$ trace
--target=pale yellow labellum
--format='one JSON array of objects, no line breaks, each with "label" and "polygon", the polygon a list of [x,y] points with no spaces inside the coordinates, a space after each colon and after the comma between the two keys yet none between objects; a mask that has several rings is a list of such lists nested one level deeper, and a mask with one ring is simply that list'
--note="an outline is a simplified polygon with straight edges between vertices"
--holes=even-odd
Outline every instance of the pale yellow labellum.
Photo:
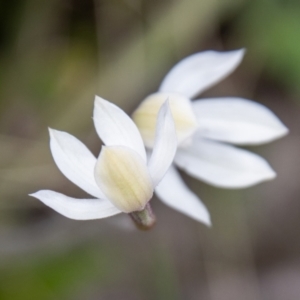
[{"label": "pale yellow labellum", "polygon": [[100,188],[110,201],[123,212],[128,213],[142,210],[153,195],[153,184],[146,164],[139,154],[129,148],[122,146],[111,146],[109,147],[103,147],[95,167],[95,179]]},{"label": "pale yellow labellum", "polygon": [[147,97],[140,105],[135,111],[132,116],[133,119],[139,129],[145,144],[148,148],[153,148],[154,145],[157,116],[160,108],[164,102],[168,99],[170,106],[176,129],[177,138],[179,144],[186,140],[187,138],[191,137],[197,128],[198,124],[192,108],[190,99],[187,98],[179,94],[173,93],[156,93]]}]

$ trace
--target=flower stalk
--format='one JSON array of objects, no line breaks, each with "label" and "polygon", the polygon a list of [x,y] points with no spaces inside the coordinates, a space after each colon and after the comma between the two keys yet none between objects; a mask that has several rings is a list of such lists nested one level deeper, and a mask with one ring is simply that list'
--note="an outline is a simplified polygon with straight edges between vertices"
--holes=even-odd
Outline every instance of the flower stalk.
[{"label": "flower stalk", "polygon": [[156,218],[149,203],[147,203],[144,209],[140,211],[133,212],[129,214],[138,229],[143,230],[148,230],[152,228],[155,224],[156,222]]}]

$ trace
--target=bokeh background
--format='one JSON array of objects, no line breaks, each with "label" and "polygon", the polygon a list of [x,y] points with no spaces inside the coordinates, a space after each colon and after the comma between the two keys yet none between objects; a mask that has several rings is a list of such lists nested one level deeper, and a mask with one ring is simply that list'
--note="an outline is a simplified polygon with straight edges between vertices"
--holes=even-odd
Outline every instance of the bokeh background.
[{"label": "bokeh background", "polygon": [[[300,203],[299,198],[300,156],[300,108],[300,2],[295,0],[86,0],[2,0],[0,4],[0,266],[0,300],[70,299],[137,300],[184,299],[199,300],[300,300]],[[269,106],[290,129],[290,135],[268,145],[250,148],[269,161],[278,174],[276,180],[243,190],[216,189],[182,174],[185,181],[199,196],[211,211],[213,227],[208,228],[165,206],[155,198],[151,200],[158,219],[156,227],[147,233],[136,230],[128,216],[123,215],[103,220],[89,221],[75,221],[64,218],[27,194],[40,189],[52,189],[77,197],[85,197],[84,193],[62,176],[53,162],[49,148],[47,126],[66,131],[82,139],[97,156],[101,145],[91,119],[94,95],[98,94],[131,113],[141,100],[156,90],[162,78],[175,63],[187,55],[207,49],[222,50],[243,48],[247,48],[245,59],[235,73],[205,93],[204,97],[237,96],[252,99]]]}]

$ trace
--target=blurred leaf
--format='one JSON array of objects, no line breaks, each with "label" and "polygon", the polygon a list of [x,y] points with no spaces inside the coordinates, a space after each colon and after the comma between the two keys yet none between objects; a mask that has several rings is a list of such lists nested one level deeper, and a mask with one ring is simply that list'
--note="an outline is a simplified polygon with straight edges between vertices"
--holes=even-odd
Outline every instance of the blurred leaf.
[{"label": "blurred leaf", "polygon": [[[112,252],[107,249],[102,248],[97,251],[91,247],[85,248],[81,247],[76,249],[70,249],[67,253],[51,254],[45,255],[42,257],[21,258],[8,266],[0,268],[0,300],[13,300],[68,299],[72,299],[72,296],[83,287],[91,283],[96,279],[100,286],[111,279],[110,269],[114,266]],[[116,267],[113,271],[116,272]]]},{"label": "blurred leaf", "polygon": [[293,2],[286,3],[282,1],[266,0],[257,0],[253,1],[249,1],[247,6],[245,7],[244,12],[239,18],[239,22],[236,27],[241,41],[248,49],[253,58],[256,54],[257,59],[265,59],[265,68],[270,76],[277,79],[291,89],[300,91],[299,83],[300,73],[300,40],[299,36],[300,28],[300,8],[299,3]]},{"label": "blurred leaf", "polygon": [[150,275],[153,280],[152,292],[155,294],[155,299],[160,300],[170,299],[174,300],[181,299],[180,294],[179,283],[179,279],[177,276],[174,264],[170,255],[170,251],[161,246],[154,255],[152,263],[152,267]]}]

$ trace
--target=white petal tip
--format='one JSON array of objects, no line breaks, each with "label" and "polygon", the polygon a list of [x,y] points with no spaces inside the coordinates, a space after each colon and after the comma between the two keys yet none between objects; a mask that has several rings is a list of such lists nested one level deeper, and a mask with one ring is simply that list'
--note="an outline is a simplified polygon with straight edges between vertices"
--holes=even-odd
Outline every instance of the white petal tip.
[{"label": "white petal tip", "polygon": [[101,96],[96,95],[95,94],[94,101],[97,101],[103,98],[99,97]]},{"label": "white petal tip", "polygon": [[212,228],[212,225],[211,220],[209,215],[208,214],[207,218],[199,220],[199,221],[205,225],[210,228]]},{"label": "white petal tip", "polygon": [[270,167],[270,168],[265,170],[265,171],[261,173],[260,177],[258,177],[251,182],[244,184],[239,185],[241,186],[236,186],[237,189],[244,188],[246,188],[251,187],[260,183],[262,183],[266,181],[270,181],[275,179],[277,177],[277,173]]},{"label": "white petal tip", "polygon": [[229,52],[234,53],[242,59],[244,56],[247,50],[245,49],[247,48],[240,48],[242,49],[232,50],[227,52],[231,53]]},{"label": "white petal tip", "polygon": [[[94,106],[103,109],[103,107],[109,103],[110,102],[104,99],[99,96],[96,95],[94,101]],[[95,116],[92,118],[95,119]]]},{"label": "white petal tip", "polygon": [[57,129],[53,129],[49,127],[48,128],[49,134],[51,138],[53,138],[57,135],[61,133],[63,131],[55,130]]},{"label": "white petal tip", "polygon": [[276,178],[277,176],[276,172],[272,169],[270,169],[268,173],[267,172],[265,176],[266,180],[272,180]]},{"label": "white petal tip", "polygon": [[231,52],[235,52],[241,56],[242,59],[245,54],[247,50],[245,49],[247,48],[240,48],[242,49],[234,50]]},{"label": "white petal tip", "polygon": [[201,209],[201,213],[190,215],[193,219],[207,226],[208,227],[212,227],[212,224],[210,214],[205,206]]},{"label": "white petal tip", "polygon": [[279,137],[282,137],[288,134],[289,133],[289,129],[284,125],[282,123],[282,127],[281,130],[279,134]]},{"label": "white petal tip", "polygon": [[102,105],[107,103],[111,103],[110,102],[106,100],[99,96],[95,95],[94,104],[97,105]]},{"label": "white petal tip", "polygon": [[196,221],[201,223],[210,228],[212,227],[212,224],[209,212],[205,209],[205,211],[202,209],[200,213],[192,213],[188,214],[189,217]]},{"label": "white petal tip", "polygon": [[289,133],[289,129],[282,123],[278,120],[278,124],[276,130],[275,129],[272,136],[270,136],[269,140],[265,139],[266,141],[263,142],[271,142],[275,140],[279,139],[285,136]]},{"label": "white petal tip", "polygon": [[52,136],[55,130],[49,127],[48,126],[49,135]]},{"label": "white petal tip", "polygon": [[259,182],[267,181],[275,179],[277,177],[277,173],[272,169],[270,165],[266,165],[268,166],[265,166],[265,169],[261,171],[261,176]]},{"label": "white petal tip", "polygon": [[28,195],[28,196],[33,197],[43,202],[40,197],[40,193],[41,195],[40,191],[37,191],[37,192],[29,194]]},{"label": "white petal tip", "polygon": [[210,229],[212,228],[212,223],[210,222],[206,223],[202,223],[205,225]]},{"label": "white petal tip", "polygon": [[232,60],[236,62],[236,67],[241,62],[246,52],[246,49],[244,48],[241,49],[228,51],[229,52],[224,52],[224,55],[228,55]]},{"label": "white petal tip", "polygon": [[38,198],[40,195],[41,193],[42,195],[42,191],[38,191],[30,194],[27,194],[31,197],[34,197],[38,199]]}]

